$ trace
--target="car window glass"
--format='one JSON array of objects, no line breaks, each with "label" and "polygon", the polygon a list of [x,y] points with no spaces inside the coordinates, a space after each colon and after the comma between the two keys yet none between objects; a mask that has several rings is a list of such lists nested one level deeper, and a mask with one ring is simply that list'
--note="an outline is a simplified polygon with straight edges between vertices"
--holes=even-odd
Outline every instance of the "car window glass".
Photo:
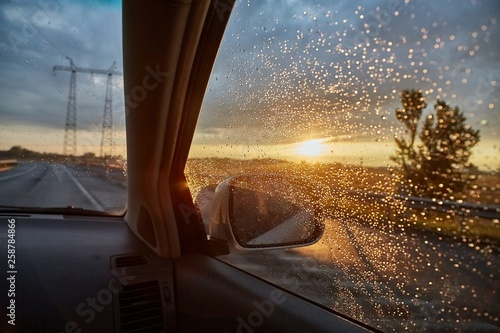
[{"label": "car window glass", "polygon": [[0,3],[0,205],[2,209],[30,207],[45,208],[79,208],[118,214],[124,210],[126,199],[124,104],[123,97],[121,21],[121,1],[65,1],[46,0],[40,1],[11,1]]},{"label": "car window glass", "polygon": [[277,174],[298,177],[322,190],[322,212],[326,228],[320,241],[312,246],[296,249],[235,253],[220,258],[229,263],[324,306],[384,331],[497,331],[500,326],[500,288],[499,95],[499,24],[500,4],[496,1],[428,1],[406,0],[378,1],[242,1],[236,2],[208,87],[191,149],[186,172],[193,198],[206,207],[216,186],[227,178],[239,175]]}]

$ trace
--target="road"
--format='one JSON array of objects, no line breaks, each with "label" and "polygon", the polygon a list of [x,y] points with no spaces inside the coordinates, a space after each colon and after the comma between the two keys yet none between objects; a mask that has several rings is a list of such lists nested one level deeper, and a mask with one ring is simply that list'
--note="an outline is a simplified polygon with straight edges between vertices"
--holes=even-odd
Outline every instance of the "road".
[{"label": "road", "polygon": [[497,245],[488,245],[477,241],[457,239],[423,231],[406,230],[396,227],[371,227],[355,221],[327,219],[324,237],[314,246],[291,250],[283,250],[229,255],[221,258],[225,261],[325,306],[385,331],[472,332],[500,332],[500,252]]},{"label": "road", "polygon": [[0,172],[0,205],[7,206],[48,207],[65,207],[70,206],[93,210],[112,212],[122,211],[125,207],[126,201],[126,187],[124,177],[119,170],[112,170],[107,175],[104,167],[92,166],[88,167],[73,165],[65,165],[58,163],[47,163],[23,162],[19,166]]},{"label": "road", "polygon": [[[352,218],[326,218],[326,231],[321,240],[313,246],[297,249],[231,254],[220,259],[327,307],[386,331],[477,332],[500,332],[500,252],[498,244],[492,244],[461,234],[454,238],[394,225],[371,225]],[[105,167],[88,167],[63,165],[58,163],[23,163],[17,167],[0,173],[0,205],[57,207],[70,206],[113,212],[124,208],[126,200],[125,178],[117,169],[106,176]]]}]

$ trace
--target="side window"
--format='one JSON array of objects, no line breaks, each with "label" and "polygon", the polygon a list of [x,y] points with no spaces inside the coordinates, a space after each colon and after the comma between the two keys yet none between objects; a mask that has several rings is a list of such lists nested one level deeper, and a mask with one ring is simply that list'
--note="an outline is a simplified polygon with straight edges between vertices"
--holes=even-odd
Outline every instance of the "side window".
[{"label": "side window", "polygon": [[[496,331],[500,325],[500,222],[499,93],[497,83],[500,78],[498,42],[500,5],[495,1],[417,1],[403,0],[358,2],[242,1],[236,3],[211,78],[190,153],[186,173],[192,194],[201,208],[210,204],[211,195],[218,184],[235,175],[279,175],[299,177],[313,188],[321,188],[321,217],[325,223],[325,231],[320,241],[311,246],[294,249],[232,253],[220,259],[324,306],[384,331]],[[240,213],[250,216],[246,208]]]}]

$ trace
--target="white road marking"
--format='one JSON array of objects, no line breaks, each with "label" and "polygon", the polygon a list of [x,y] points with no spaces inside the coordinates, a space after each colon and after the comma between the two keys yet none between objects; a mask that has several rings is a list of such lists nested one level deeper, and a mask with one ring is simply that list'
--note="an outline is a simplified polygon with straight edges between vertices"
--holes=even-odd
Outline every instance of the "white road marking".
[{"label": "white road marking", "polygon": [[61,166],[64,170],[74,182],[77,186],[82,192],[89,201],[94,205],[95,209],[101,211],[105,211],[105,208],[100,204],[97,201],[83,186],[68,170],[65,165],[61,165]]},{"label": "white road marking", "polygon": [[19,173],[16,173],[8,175],[1,177],[0,176],[0,181],[1,181],[14,178],[25,174],[30,172],[34,170],[37,166],[36,164],[29,168],[29,169]]},{"label": "white road marking", "polygon": [[62,172],[61,171],[59,167],[57,166],[59,165],[53,164],[52,167],[56,176],[58,180],[58,181],[62,183],[63,181],[61,175]]}]

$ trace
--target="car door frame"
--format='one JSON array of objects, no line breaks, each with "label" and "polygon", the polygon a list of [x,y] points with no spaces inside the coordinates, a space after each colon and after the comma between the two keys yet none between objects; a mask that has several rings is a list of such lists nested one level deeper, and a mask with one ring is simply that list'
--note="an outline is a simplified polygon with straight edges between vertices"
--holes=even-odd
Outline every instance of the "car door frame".
[{"label": "car door frame", "polygon": [[[164,1],[154,0],[147,5],[130,1],[124,2],[124,66],[125,80],[128,175],[128,207],[125,219],[131,230],[159,256],[174,260],[175,295],[177,304],[177,325],[179,331],[283,331],[287,331],[292,327],[313,332],[341,331],[348,332],[370,330],[367,326],[283,289],[212,257],[213,253],[207,243],[201,218],[194,205],[184,174],[184,170],[205,91],[234,0],[191,1],[175,0]],[[272,313],[259,310],[257,304],[264,306],[273,304]]]}]

